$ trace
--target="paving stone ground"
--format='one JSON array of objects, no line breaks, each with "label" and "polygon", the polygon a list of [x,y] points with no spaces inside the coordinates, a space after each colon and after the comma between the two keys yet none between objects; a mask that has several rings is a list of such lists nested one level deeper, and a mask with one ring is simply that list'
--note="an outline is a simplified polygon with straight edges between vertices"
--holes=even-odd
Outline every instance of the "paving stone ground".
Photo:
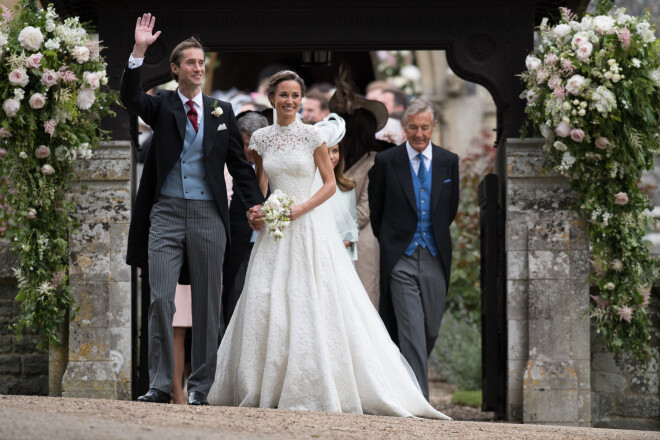
[{"label": "paving stone ground", "polygon": [[566,439],[611,440],[658,439],[658,432],[632,431],[483,422],[443,421],[376,416],[323,413],[319,412],[225,407],[193,407],[181,405],[150,404],[128,401],[22,396],[0,396],[0,439],[12,440],[39,439],[57,440],[88,439],[100,440],[143,439],[173,440],[216,439],[229,440],[264,439],[450,439],[490,440],[495,439],[517,440],[521,439],[562,440]]}]

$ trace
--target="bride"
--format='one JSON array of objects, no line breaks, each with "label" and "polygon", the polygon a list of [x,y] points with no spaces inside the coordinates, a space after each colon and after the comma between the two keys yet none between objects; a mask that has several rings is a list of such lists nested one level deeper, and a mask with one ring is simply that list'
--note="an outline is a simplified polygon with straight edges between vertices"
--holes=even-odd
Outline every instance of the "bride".
[{"label": "bride", "polygon": [[[259,234],[250,258],[244,289],[218,351],[218,361],[215,380],[207,398],[212,405],[259,407],[450,419],[430,406],[422,395],[413,372],[394,344],[362,285],[333,225],[332,217],[323,214],[320,207],[335,191],[335,180],[326,145],[319,128],[299,122],[296,117],[304,92],[304,82],[294,71],[281,71],[271,77],[267,91],[268,97],[276,110],[276,124],[256,131],[251,138],[250,147],[254,152],[257,176],[264,193],[269,183],[271,191],[278,189],[295,199],[290,216],[291,221],[282,238],[276,240],[264,230]],[[322,187],[312,194],[312,186],[317,167],[323,182]]]}]

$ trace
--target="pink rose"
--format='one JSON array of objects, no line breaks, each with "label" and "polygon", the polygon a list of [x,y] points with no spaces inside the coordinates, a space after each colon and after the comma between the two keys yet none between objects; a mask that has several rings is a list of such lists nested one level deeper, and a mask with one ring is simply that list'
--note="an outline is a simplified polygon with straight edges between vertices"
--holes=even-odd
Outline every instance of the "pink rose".
[{"label": "pink rose", "polygon": [[558,136],[563,137],[568,137],[571,133],[572,127],[568,124],[564,122],[560,122],[555,129],[555,132]]},{"label": "pink rose", "polygon": [[627,194],[624,192],[620,192],[616,194],[615,195],[615,204],[619,205],[623,205],[627,204],[629,200]]},{"label": "pink rose", "polygon": [[76,61],[80,64],[81,64],[88,61],[90,57],[90,51],[87,47],[83,46],[77,46],[72,50],[71,54]]},{"label": "pink rose", "polygon": [[7,138],[11,137],[11,131],[6,128],[2,127],[1,129],[0,127],[0,138]]},{"label": "pink rose", "polygon": [[543,69],[539,69],[537,72],[536,79],[538,84],[544,83],[548,77],[548,73],[547,71]]},{"label": "pink rose", "polygon": [[36,68],[40,67],[40,63],[43,56],[41,53],[35,53],[30,56],[27,61],[27,66],[31,68]]},{"label": "pink rose", "polygon": [[573,141],[577,142],[581,142],[584,140],[585,134],[583,130],[579,129],[572,129],[570,132],[570,136]]},{"label": "pink rose", "polygon": [[548,86],[549,88],[554,90],[556,88],[561,85],[561,78],[557,75],[553,75],[548,81]]},{"label": "pink rose", "polygon": [[91,89],[97,89],[100,85],[100,80],[97,74],[92,72],[84,72],[83,77],[83,81],[85,81],[89,85]]},{"label": "pink rose", "polygon": [[599,137],[595,142],[595,146],[600,149],[602,149],[604,150],[608,148],[610,144],[607,138],[601,137]]},{"label": "pink rose", "polygon": [[44,159],[48,157],[50,154],[50,150],[47,146],[43,145],[40,145],[35,151],[35,156],[40,159]]},{"label": "pink rose", "polygon": [[6,158],[8,154],[7,150],[0,148],[0,159],[2,159]]},{"label": "pink rose", "polygon": [[526,94],[526,98],[528,103],[533,103],[537,101],[540,96],[538,93],[539,92],[535,89],[529,89]]},{"label": "pink rose", "polygon": [[593,46],[591,42],[587,42],[577,49],[577,58],[582,62],[587,62],[593,50]]},{"label": "pink rose", "polygon": [[40,109],[44,107],[46,99],[44,95],[39,93],[35,93],[30,97],[29,102],[30,107],[34,109]]},{"label": "pink rose", "polygon": [[551,66],[556,64],[559,60],[558,56],[557,55],[553,53],[548,53],[545,58],[546,64]]},{"label": "pink rose", "polygon": [[3,104],[3,109],[7,116],[11,118],[12,118],[16,117],[20,108],[20,103],[18,100],[12,98],[6,99]]},{"label": "pink rose", "polygon": [[24,87],[29,83],[29,78],[25,69],[23,68],[19,68],[11,71],[9,75],[9,80],[10,84],[14,86]]},{"label": "pink rose", "polygon": [[48,88],[52,87],[52,86],[56,85],[59,79],[59,75],[58,72],[52,70],[46,69],[44,69],[43,75],[41,79],[41,83]]}]

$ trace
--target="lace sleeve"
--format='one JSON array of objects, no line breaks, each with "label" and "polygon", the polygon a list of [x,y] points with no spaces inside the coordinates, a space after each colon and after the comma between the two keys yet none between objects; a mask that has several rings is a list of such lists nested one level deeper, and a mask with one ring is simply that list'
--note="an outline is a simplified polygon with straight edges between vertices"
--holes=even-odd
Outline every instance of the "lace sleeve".
[{"label": "lace sleeve", "polygon": [[261,156],[263,152],[263,144],[261,138],[261,134],[258,132],[261,130],[256,130],[250,138],[249,149],[255,151]]},{"label": "lace sleeve", "polygon": [[320,146],[325,142],[322,135],[321,131],[318,127],[312,126],[306,126],[308,129],[308,137],[310,150],[313,151]]}]

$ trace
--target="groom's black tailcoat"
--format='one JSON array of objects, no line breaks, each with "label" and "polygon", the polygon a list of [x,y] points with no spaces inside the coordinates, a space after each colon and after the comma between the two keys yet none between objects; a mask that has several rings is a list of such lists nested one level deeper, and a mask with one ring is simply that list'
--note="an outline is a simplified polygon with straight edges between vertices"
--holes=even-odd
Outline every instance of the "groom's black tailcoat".
[{"label": "groom's black tailcoat", "polygon": [[[187,117],[183,104],[177,92],[161,90],[155,95],[147,95],[142,89],[141,75],[142,67],[132,69],[126,68],[123,74],[120,91],[122,101],[128,110],[139,115],[154,131],[132,212],[126,260],[127,264],[144,268],[148,267],[148,243],[150,224],[149,215],[165,180],[179,158],[182,151]],[[204,135],[203,141],[204,163],[211,188],[227,233],[227,245],[225,255],[230,251],[230,219],[228,211],[227,191],[224,176],[224,165],[226,164],[247,205],[251,206],[262,203],[264,199],[257,182],[254,171],[247,161],[243,151],[243,142],[230,104],[204,95],[203,99]],[[212,114],[215,105],[223,111],[219,118]],[[226,129],[218,131],[220,124],[225,124]],[[181,281],[185,282],[187,278],[184,274]],[[182,271],[186,272],[187,264]]]},{"label": "groom's black tailcoat", "polygon": [[[374,165],[369,172],[369,199],[371,226],[380,246],[380,282],[381,292],[379,311],[392,339],[398,343],[398,332],[389,285],[390,275],[396,263],[403,255],[415,233],[418,221],[416,200],[414,192],[413,179],[408,153],[405,143],[377,154]],[[432,226],[447,285],[449,284],[452,255],[452,244],[449,228],[457,213],[459,197],[459,181],[458,156],[436,145],[432,145],[432,161],[431,216]]]}]

